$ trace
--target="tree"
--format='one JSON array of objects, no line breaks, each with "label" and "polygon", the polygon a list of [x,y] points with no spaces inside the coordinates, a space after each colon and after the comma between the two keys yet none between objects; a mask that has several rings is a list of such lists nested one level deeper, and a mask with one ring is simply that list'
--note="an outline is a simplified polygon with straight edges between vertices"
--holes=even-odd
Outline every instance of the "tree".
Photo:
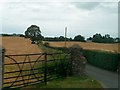
[{"label": "tree", "polygon": [[78,35],[74,37],[74,41],[78,41],[85,42],[85,38],[83,36],[79,35]]},{"label": "tree", "polygon": [[90,38],[87,38],[87,40],[91,40],[92,42],[92,37],[88,37]]},{"label": "tree", "polygon": [[29,26],[25,32],[25,36],[26,38],[30,38],[32,41],[32,42],[42,40],[43,39],[43,35],[42,37],[40,29],[37,25],[31,25],[30,28]]},{"label": "tree", "polygon": [[93,34],[93,38],[92,41],[95,42],[101,43],[102,41],[102,35],[97,33],[94,35]]},{"label": "tree", "polygon": [[93,35],[92,41],[94,42],[101,43],[114,43],[114,39],[112,37],[111,38],[109,34],[105,34],[105,36],[102,36],[101,34],[95,33],[97,34]]},{"label": "tree", "polygon": [[70,37],[69,40],[70,41],[74,40]]},{"label": "tree", "polygon": [[65,40],[64,36],[60,36],[59,39],[59,41],[64,41]]},{"label": "tree", "polygon": [[114,42],[119,43],[120,43],[120,37],[119,39],[118,37],[114,39]]},{"label": "tree", "polygon": [[114,43],[114,39],[112,37],[111,38],[109,34],[104,34],[106,35],[102,37],[105,37],[103,39],[104,43]]}]

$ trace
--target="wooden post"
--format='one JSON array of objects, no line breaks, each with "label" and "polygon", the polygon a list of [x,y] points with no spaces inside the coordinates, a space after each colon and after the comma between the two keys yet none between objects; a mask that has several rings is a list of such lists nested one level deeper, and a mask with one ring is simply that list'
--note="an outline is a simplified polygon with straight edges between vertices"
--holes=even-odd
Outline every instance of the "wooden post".
[{"label": "wooden post", "polygon": [[47,84],[47,53],[45,53],[45,61],[44,65],[45,63],[44,72],[44,81],[46,86]]},{"label": "wooden post", "polygon": [[4,59],[5,55],[4,57],[5,53],[5,49],[1,48],[0,49],[0,58],[1,56],[0,61],[0,89],[4,88],[3,87],[4,79]]},{"label": "wooden post", "polygon": [[67,31],[67,27],[65,27],[65,46],[66,48],[66,43]]}]

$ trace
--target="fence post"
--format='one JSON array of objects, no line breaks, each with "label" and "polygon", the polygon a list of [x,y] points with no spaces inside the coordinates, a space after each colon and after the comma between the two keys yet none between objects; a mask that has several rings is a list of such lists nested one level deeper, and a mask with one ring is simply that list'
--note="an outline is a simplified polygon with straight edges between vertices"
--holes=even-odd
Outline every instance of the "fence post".
[{"label": "fence post", "polygon": [[5,49],[4,48],[0,48],[0,58],[1,56],[0,61],[0,74],[1,72],[0,77],[0,81],[1,79],[0,84],[0,89],[4,88],[3,87],[4,79],[4,61]]},{"label": "fence post", "polygon": [[46,86],[47,84],[47,53],[45,53],[45,62],[44,75],[44,80]]}]

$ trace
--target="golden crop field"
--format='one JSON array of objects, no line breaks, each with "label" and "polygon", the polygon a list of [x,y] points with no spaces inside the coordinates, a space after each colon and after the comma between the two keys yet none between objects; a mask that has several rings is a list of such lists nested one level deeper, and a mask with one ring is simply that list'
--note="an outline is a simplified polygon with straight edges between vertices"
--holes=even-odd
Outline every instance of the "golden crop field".
[{"label": "golden crop field", "polygon": [[[4,47],[6,51],[5,50],[5,55],[14,55],[18,54],[16,55],[21,54],[33,54],[40,53],[43,51],[35,44],[31,44],[31,40],[23,38],[24,37],[0,37],[0,41],[1,39],[2,43],[0,43],[2,47]],[[19,68],[17,64],[7,65],[5,65],[5,64],[16,63],[16,62],[18,63],[29,62],[36,61],[40,55],[35,55],[27,57],[25,56],[10,56],[12,59],[5,57],[4,60],[4,68],[4,72],[8,72],[19,71],[21,67],[22,68],[24,69],[22,70],[26,70],[31,69],[31,65],[33,67],[34,64],[34,68],[37,68],[40,63],[37,63],[33,64],[35,63],[28,64],[30,63],[23,64],[19,64],[20,68]],[[20,72],[18,72],[14,73],[4,74],[4,78],[12,77],[16,77],[18,76]],[[4,83],[10,82],[13,82],[17,79],[15,78],[8,78],[10,79],[6,79],[5,78]],[[17,85],[23,83],[22,81],[23,79],[24,78],[20,77],[16,80],[19,81],[19,80],[22,82],[16,82],[15,85]],[[31,71],[27,71],[22,73],[25,75],[31,73],[29,72]],[[33,77],[25,76],[24,79],[32,78]],[[3,85],[5,86],[9,86],[11,83],[7,84]],[[36,81],[36,79],[33,80],[33,78],[31,82]],[[41,55],[40,61],[43,57]],[[13,59],[15,60],[12,60]]]},{"label": "golden crop field", "polygon": [[8,54],[19,54],[34,53],[39,53],[43,51],[39,49],[37,45],[33,44],[30,43],[32,42],[28,39],[23,38],[25,37],[0,37],[0,40],[2,40],[2,48],[3,46],[6,50],[7,51],[4,53]]},{"label": "golden crop field", "polygon": [[[66,42],[67,47],[71,47],[72,45],[76,44],[80,45],[83,49],[89,49],[100,50],[105,51],[116,52],[120,52],[118,49],[119,48],[120,48],[118,43],[114,44],[107,44],[101,43],[87,42]],[[65,46],[65,42],[49,42],[49,45],[55,47],[64,47]]]},{"label": "golden crop field", "polygon": [[[22,54],[26,53],[24,54],[29,53],[39,53],[43,51],[36,45],[35,44],[31,44],[31,41],[28,39],[26,39],[22,37],[0,37],[0,41],[2,41],[2,43],[1,42],[0,45],[1,43],[3,48],[4,47],[6,50],[6,54]],[[80,45],[83,49],[90,49],[101,50],[115,52],[120,52],[118,49],[120,45],[118,43],[114,44],[106,44],[102,43],[86,42],[66,42],[67,46],[67,47],[71,47],[72,45],[76,44]],[[65,46],[65,42],[49,42],[50,46],[57,47],[63,47]]]}]

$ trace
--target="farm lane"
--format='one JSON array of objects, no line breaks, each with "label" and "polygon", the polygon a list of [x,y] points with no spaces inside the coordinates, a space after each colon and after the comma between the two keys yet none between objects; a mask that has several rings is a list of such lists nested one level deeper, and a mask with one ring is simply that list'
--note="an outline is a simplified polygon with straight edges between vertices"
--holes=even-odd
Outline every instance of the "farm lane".
[{"label": "farm lane", "polygon": [[118,73],[116,72],[117,73],[109,71],[98,68],[89,64],[87,64],[86,67],[86,74],[91,77],[97,80],[101,83],[104,88],[118,88]]}]

